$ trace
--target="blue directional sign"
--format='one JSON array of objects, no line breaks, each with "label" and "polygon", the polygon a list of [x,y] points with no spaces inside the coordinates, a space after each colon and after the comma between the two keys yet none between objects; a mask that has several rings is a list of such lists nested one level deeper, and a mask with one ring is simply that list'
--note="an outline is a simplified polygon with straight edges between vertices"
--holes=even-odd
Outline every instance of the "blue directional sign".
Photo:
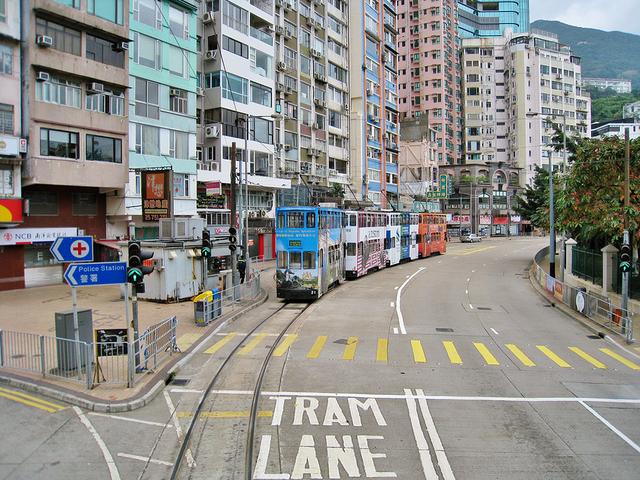
[{"label": "blue directional sign", "polygon": [[59,237],[55,240],[50,248],[50,251],[54,257],[61,262],[84,262],[93,261],[93,238],[90,236],[75,236],[73,237]]},{"label": "blue directional sign", "polygon": [[64,274],[64,278],[71,287],[92,286],[126,283],[126,262],[97,262],[95,263],[88,263],[72,264],[68,266]]}]

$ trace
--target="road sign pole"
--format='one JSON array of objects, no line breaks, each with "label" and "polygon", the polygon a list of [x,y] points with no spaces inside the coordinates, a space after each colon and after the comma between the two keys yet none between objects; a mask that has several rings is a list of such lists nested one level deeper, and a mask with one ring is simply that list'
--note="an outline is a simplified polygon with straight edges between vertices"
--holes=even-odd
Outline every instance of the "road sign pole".
[{"label": "road sign pole", "polygon": [[72,297],[72,307],[73,317],[74,331],[75,347],[76,365],[78,378],[81,379],[81,355],[80,344],[79,325],[77,303],[77,287],[71,287]]}]

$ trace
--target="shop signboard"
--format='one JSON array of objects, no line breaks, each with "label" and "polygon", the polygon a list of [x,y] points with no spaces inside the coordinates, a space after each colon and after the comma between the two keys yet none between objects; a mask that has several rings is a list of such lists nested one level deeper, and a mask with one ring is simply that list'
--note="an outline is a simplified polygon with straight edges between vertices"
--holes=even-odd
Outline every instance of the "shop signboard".
[{"label": "shop signboard", "polygon": [[163,218],[170,218],[172,211],[172,170],[142,170],[142,211],[143,221],[157,221]]}]

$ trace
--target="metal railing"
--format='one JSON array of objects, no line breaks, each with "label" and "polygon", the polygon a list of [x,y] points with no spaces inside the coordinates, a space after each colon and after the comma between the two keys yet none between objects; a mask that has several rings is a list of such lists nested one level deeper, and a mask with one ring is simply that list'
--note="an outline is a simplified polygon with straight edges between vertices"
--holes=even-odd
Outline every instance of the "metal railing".
[{"label": "metal railing", "polygon": [[574,246],[572,250],[572,273],[573,275],[591,282],[602,286],[602,253],[597,251]]}]

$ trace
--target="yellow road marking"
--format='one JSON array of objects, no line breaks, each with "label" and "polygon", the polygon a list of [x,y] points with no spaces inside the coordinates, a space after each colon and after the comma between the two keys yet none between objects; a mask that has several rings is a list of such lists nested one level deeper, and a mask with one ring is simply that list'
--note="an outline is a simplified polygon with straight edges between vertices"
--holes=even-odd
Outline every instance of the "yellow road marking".
[{"label": "yellow road marking", "polygon": [[297,339],[298,335],[296,334],[289,334],[285,336],[285,337],[274,351],[272,356],[279,357],[284,355],[294,341]]},{"label": "yellow road marking", "polygon": [[475,347],[484,359],[487,365],[500,365],[498,361],[484,344],[480,342],[474,342]]},{"label": "yellow road marking", "polygon": [[236,336],[236,333],[227,333],[223,338],[207,349],[204,353],[209,354],[214,354]]},{"label": "yellow road marking", "polygon": [[388,339],[384,338],[379,338],[378,340],[376,356],[376,361],[381,362],[387,362],[388,358]]},{"label": "yellow road marking", "polygon": [[607,369],[606,365],[577,347],[569,347],[569,349],[585,360],[593,365],[597,368],[602,369]]},{"label": "yellow road marking", "polygon": [[63,410],[67,407],[36,397],[17,391],[0,387],[0,391],[10,395],[15,395],[30,401],[39,403],[58,410]]},{"label": "yellow road marking", "polygon": [[20,392],[4,389],[0,389],[0,397],[8,399],[24,405],[36,408],[50,413],[54,413],[64,409],[65,407],[58,405],[27,395],[23,394]]},{"label": "yellow road marking", "polygon": [[358,342],[358,337],[349,337],[342,356],[343,360],[353,360],[356,350]]},{"label": "yellow road marking", "polygon": [[572,368],[566,361],[561,358],[547,347],[538,345],[537,348],[550,359],[559,366],[565,368]]},{"label": "yellow road marking", "polygon": [[267,336],[266,332],[257,334],[247,343],[238,351],[238,355],[247,355]]},{"label": "yellow road marking", "polygon": [[186,350],[203,335],[200,333],[188,333],[180,336],[177,340],[177,344],[181,351]]},{"label": "yellow road marking", "polygon": [[496,248],[495,246],[489,246],[485,247],[471,248],[460,253],[460,255],[468,255],[491,249]]},{"label": "yellow road marking", "polygon": [[328,337],[326,336],[318,336],[315,342],[311,348],[307,355],[307,358],[313,359],[318,358],[326,342]]},{"label": "yellow road marking", "polygon": [[600,348],[600,351],[615,359],[631,369],[636,370],[640,370],[640,366],[635,363],[616,353],[607,348]]},{"label": "yellow road marking", "polygon": [[414,363],[426,363],[426,357],[420,340],[411,340],[411,346],[413,353]]},{"label": "yellow road marking", "polygon": [[528,367],[532,367],[536,364],[514,344],[507,344],[505,345],[522,364]]},{"label": "yellow road marking", "polygon": [[[250,413],[249,411],[204,411],[206,412],[201,412],[200,417],[207,418],[220,418],[224,419],[235,418],[248,418]],[[273,417],[273,412],[271,411],[257,411],[257,417]],[[189,418],[193,416],[193,412],[178,412],[177,415],[180,418]]]},{"label": "yellow road marking", "polygon": [[463,364],[462,360],[453,342],[451,341],[442,341],[443,345],[448,355],[450,362],[454,364]]}]

